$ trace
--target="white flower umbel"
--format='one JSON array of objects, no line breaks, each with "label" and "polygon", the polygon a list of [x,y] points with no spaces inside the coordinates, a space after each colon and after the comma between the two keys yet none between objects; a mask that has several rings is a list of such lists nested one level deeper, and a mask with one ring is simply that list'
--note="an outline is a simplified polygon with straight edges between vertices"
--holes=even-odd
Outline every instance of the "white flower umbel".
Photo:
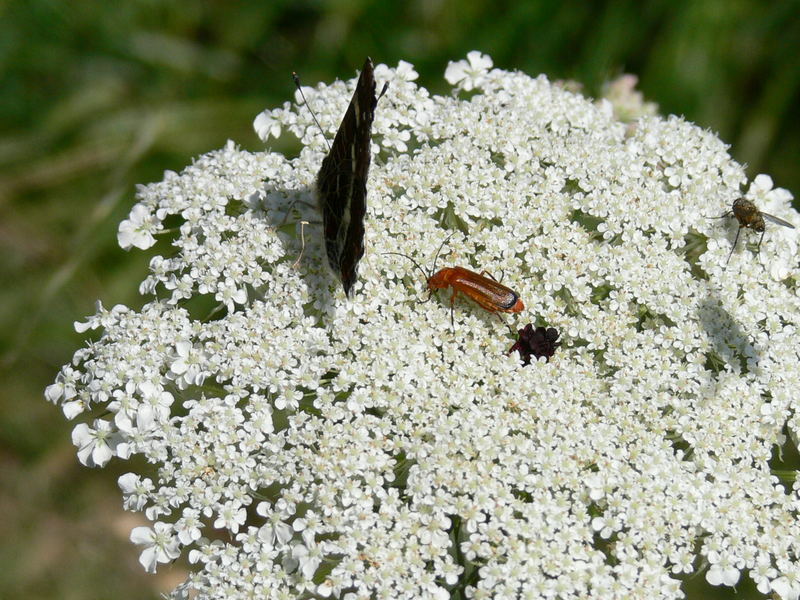
[{"label": "white flower umbel", "polygon": [[[375,67],[377,84],[391,83],[375,115],[364,256],[351,300],[326,265],[312,189],[327,147],[307,108],[293,103],[261,114],[255,124],[264,137],[291,133],[304,143],[299,157],[241,151],[232,143],[138,192],[138,203],[119,230],[122,246],[148,247],[153,235],[170,236],[173,250],[155,258],[140,288],[149,300],[140,310],[102,307],[79,328],[99,330],[47,390],[47,397],[80,421],[73,436],[82,463],[102,466],[111,458],[143,457],[120,481],[126,508],[143,512],[154,524],[133,532],[148,571],[182,553],[196,570],[175,593],[225,598],[681,598],[680,577],[702,568],[712,584],[732,585],[749,575],[763,593],[796,599],[800,590],[799,486],[781,484],[767,462],[795,440],[800,423],[799,294],[795,231],[768,224],[759,257],[755,251],[758,234],[745,229],[728,267],[724,265],[739,225],[732,216],[718,219],[743,194],[764,210],[800,225],[786,193],[761,176],[751,187],[717,136],[679,118],[647,116],[628,124],[614,119],[609,102],[594,104],[539,77],[490,68],[490,58],[474,54],[447,71],[458,87],[452,96],[434,97],[416,84],[412,66]],[[515,329],[535,320],[560,330],[562,345],[551,360],[522,365],[506,327],[473,303],[458,299],[452,327],[448,290],[426,303],[425,281],[401,251],[429,269],[439,244],[452,232],[437,265],[490,271],[519,293],[527,310],[507,319]],[[356,79],[306,89],[306,96],[329,138],[340,124]]]}]

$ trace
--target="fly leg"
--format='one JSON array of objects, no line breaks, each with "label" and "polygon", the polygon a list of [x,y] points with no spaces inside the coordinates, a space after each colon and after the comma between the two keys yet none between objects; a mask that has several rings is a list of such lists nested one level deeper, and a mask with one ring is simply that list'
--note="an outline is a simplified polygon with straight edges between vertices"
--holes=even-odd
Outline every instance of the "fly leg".
[{"label": "fly leg", "polygon": [[742,229],[741,225],[737,230],[737,231],[733,245],[730,253],[725,265],[724,270],[726,269],[728,265],[738,242],[738,239]]},{"label": "fly leg", "polygon": [[759,258],[759,262],[765,270],[766,268],[762,259],[760,251],[761,250],[761,246],[765,232],[766,231],[762,231],[757,247],[757,254]]}]

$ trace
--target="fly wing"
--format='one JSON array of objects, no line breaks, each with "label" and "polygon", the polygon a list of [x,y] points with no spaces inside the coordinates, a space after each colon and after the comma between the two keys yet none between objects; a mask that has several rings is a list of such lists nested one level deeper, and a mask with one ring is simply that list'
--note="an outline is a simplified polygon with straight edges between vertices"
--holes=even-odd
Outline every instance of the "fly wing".
[{"label": "fly wing", "polygon": [[794,229],[795,227],[794,225],[784,220],[774,216],[767,213],[761,212],[762,217],[767,220],[775,224]]},{"label": "fly wing", "polygon": [[366,212],[366,184],[371,155],[371,129],[376,103],[374,72],[371,59],[367,58],[362,69],[355,91],[329,152],[323,162],[317,177],[317,198],[322,217],[326,251],[329,264],[341,280],[347,296],[356,279],[357,265],[364,252],[364,220]]}]

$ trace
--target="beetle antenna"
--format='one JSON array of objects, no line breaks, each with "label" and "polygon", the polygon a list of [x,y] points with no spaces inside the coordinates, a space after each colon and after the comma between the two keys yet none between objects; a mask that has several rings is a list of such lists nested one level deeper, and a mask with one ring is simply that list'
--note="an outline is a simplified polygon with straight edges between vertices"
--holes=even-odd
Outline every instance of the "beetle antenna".
[{"label": "beetle antenna", "polygon": [[510,332],[512,337],[514,337],[518,335],[516,329],[515,331],[512,327],[499,313],[495,312],[494,314],[498,317],[505,326],[507,326]]},{"label": "beetle antenna", "polygon": [[[428,282],[429,276],[425,272],[421,266],[411,257],[405,254],[397,252],[385,252],[381,254],[388,255],[396,255],[401,256],[407,259],[412,262],[415,267],[422,273],[425,282]],[[432,293],[429,293],[429,298],[422,302],[423,303],[428,302],[431,298]]]},{"label": "beetle antenna", "polygon": [[431,275],[436,272],[436,265],[441,251],[443,247],[450,238],[457,232],[453,231],[450,235],[445,238],[439,247],[435,256],[431,273]]},{"label": "beetle antenna", "polygon": [[381,254],[388,255],[396,255],[404,257],[413,263],[414,266],[422,273],[424,278],[427,280],[428,276],[419,264],[414,259],[407,255],[402,253],[394,252],[385,252]]}]

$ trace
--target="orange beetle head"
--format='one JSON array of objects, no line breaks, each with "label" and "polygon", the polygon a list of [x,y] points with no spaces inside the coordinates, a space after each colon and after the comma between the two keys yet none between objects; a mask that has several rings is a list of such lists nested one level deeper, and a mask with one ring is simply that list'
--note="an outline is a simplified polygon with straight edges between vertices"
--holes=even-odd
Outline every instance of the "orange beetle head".
[{"label": "orange beetle head", "polygon": [[450,284],[448,275],[450,270],[452,269],[444,268],[435,273],[430,277],[429,277],[427,282],[429,289],[441,289],[449,287]]}]

